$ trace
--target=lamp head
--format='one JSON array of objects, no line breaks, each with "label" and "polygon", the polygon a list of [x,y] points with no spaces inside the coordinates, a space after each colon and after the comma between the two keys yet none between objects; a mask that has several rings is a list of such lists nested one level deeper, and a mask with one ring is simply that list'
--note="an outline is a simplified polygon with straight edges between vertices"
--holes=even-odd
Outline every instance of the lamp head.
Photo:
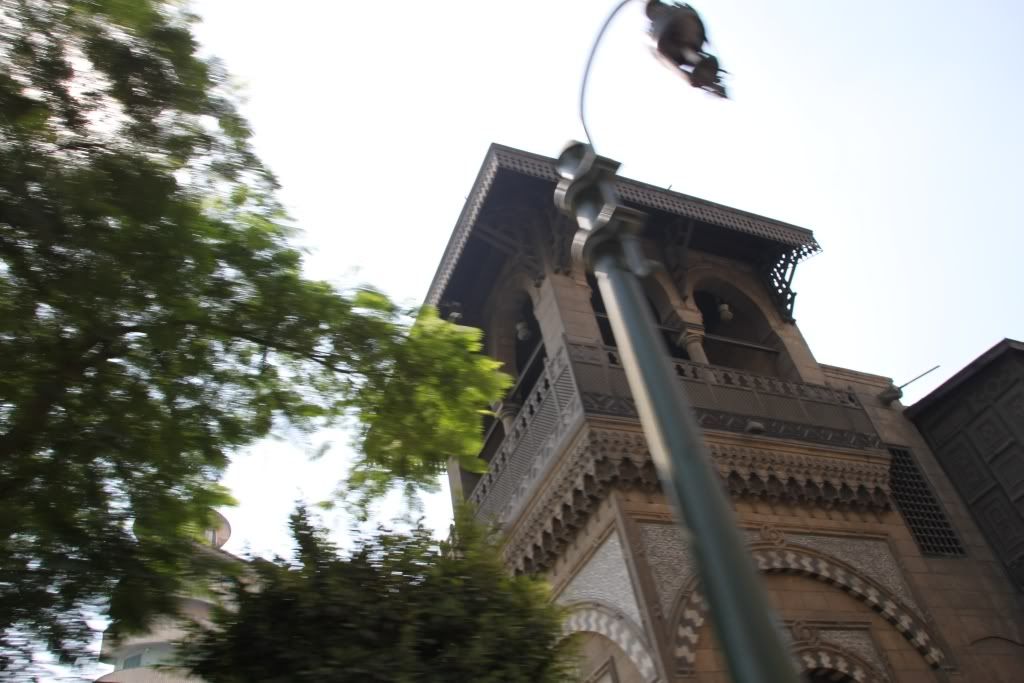
[{"label": "lamp head", "polygon": [[695,10],[689,4],[677,4],[660,0],[649,0],[646,7],[646,13],[651,22],[649,32],[656,54],[661,61],[674,71],[680,73],[693,86],[723,97],[727,96],[721,77],[722,71],[719,66],[717,58],[703,50],[707,37],[703,22]]}]

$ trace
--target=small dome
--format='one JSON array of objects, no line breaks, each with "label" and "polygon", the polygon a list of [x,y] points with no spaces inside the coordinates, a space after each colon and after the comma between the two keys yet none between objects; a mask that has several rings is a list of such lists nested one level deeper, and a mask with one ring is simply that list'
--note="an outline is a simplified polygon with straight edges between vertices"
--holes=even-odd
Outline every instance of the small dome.
[{"label": "small dome", "polygon": [[222,547],[229,539],[231,535],[231,526],[227,519],[218,511],[212,509],[212,520],[214,525],[204,531],[204,537],[213,547],[218,548]]}]

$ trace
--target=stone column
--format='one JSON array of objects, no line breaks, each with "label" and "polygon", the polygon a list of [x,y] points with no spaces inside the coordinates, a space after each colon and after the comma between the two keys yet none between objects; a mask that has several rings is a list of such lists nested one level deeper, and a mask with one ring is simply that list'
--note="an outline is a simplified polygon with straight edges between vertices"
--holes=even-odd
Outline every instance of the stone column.
[{"label": "stone column", "polygon": [[515,420],[522,406],[517,402],[506,400],[499,405],[496,411],[498,419],[501,421],[506,437],[511,433],[515,425]]},{"label": "stone column", "polygon": [[686,350],[692,362],[708,365],[709,362],[703,347],[703,342],[704,334],[702,330],[697,330],[690,328],[683,331],[680,336],[680,341]]}]

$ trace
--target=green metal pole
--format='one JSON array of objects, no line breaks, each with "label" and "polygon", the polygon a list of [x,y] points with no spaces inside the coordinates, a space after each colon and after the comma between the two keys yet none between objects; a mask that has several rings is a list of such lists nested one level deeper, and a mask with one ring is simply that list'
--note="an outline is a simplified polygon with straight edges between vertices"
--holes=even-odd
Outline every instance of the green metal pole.
[{"label": "green metal pole", "polygon": [[714,626],[724,649],[733,680],[742,683],[796,683],[798,675],[735,521],[718,475],[711,468],[710,457],[684,391],[669,360],[667,350],[655,324],[637,276],[623,263],[622,242],[617,239],[604,243],[594,255],[593,269],[602,295],[643,430],[663,488],[692,534],[703,589],[710,604]]}]

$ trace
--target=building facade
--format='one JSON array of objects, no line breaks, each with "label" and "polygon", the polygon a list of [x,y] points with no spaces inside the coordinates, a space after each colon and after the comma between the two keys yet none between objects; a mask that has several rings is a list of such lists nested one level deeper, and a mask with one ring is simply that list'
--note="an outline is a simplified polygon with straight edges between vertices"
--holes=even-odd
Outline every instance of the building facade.
[{"label": "building facade", "polygon": [[[694,410],[755,562],[785,627],[796,661],[811,681],[1024,681],[1024,600],[922,435],[894,399],[890,379],[818,363],[794,322],[793,272],[798,262],[819,250],[811,231],[622,178],[617,186],[623,201],[647,212],[644,249],[665,267],[645,282],[648,299]],[[495,145],[489,151],[443,257],[427,298],[447,318],[484,329],[487,353],[502,361],[518,382],[485,425],[487,473],[478,475],[449,467],[453,498],[472,501],[481,517],[498,521],[506,533],[505,560],[512,571],[539,573],[550,579],[556,600],[570,608],[566,631],[580,634],[585,682],[729,681],[715,638],[688,540],[660,490],[599,294],[593,280],[570,261],[570,246],[575,227],[553,207],[556,172],[550,158]]]},{"label": "building facade", "polygon": [[907,415],[915,422],[1013,580],[1024,590],[1024,343],[1005,338],[941,386],[907,410]]},{"label": "building facade", "polygon": [[[104,633],[99,659],[102,663],[114,666],[114,670],[96,679],[98,683],[202,683],[202,680],[178,669],[170,668],[175,660],[175,643],[186,635],[181,618],[166,616],[156,618],[146,632],[119,637],[111,629]],[[196,553],[212,553],[217,559],[233,563],[240,562],[238,558],[221,549],[231,536],[231,527],[227,519],[217,511],[212,512],[216,525],[204,531],[202,542],[196,545]],[[213,607],[210,597],[183,596],[178,599],[179,613],[184,618],[200,621],[207,619]]]}]

